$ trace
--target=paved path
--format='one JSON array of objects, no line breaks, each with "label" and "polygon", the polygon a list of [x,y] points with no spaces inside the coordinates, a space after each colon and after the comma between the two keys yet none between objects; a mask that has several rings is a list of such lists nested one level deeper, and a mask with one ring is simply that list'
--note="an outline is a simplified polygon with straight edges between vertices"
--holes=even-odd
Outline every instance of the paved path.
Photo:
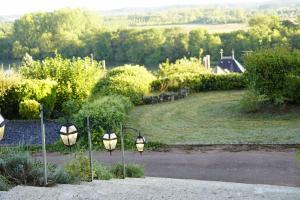
[{"label": "paved path", "polygon": [[[126,161],[132,163],[137,163],[145,166],[145,172],[146,176],[157,177],[190,179],[231,182],[257,184],[265,184],[287,186],[293,186],[300,187],[300,161],[296,161],[295,151],[283,152],[249,151],[245,152],[235,152],[213,151],[204,152],[198,151],[173,151],[169,152],[145,152],[142,157],[138,153],[132,152],[126,152]],[[94,152],[94,159],[107,164],[111,164],[117,162],[121,162],[121,152],[113,152],[112,157],[106,152]],[[49,154],[48,158],[49,162],[60,164],[64,164],[67,160],[71,158],[71,155],[67,155]]]},{"label": "paved path", "polygon": [[49,188],[28,187],[20,186],[14,188],[8,192],[0,192],[0,199],[3,200],[88,200],[97,200],[101,199],[110,200],[122,200],[126,199],[135,200],[188,200],[300,200],[300,188],[285,187],[279,186],[257,185],[253,185],[234,183],[215,182],[192,180],[184,180],[160,178],[146,178],[144,179],[129,179],[121,180],[99,181],[95,181],[92,183],[84,183],[80,185],[59,185],[55,187]]}]

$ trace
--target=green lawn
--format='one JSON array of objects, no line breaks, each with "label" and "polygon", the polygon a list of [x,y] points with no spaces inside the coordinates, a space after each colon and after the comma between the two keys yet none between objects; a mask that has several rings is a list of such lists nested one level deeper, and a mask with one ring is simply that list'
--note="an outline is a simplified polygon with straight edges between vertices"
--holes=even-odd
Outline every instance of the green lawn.
[{"label": "green lawn", "polygon": [[222,92],[210,92],[194,94],[185,99],[174,102],[152,105],[138,106],[130,113],[128,125],[141,129],[143,133],[148,140],[169,144],[220,144],[273,143],[282,143],[289,144],[300,143],[300,108],[289,109],[275,114],[269,113],[247,114],[241,112],[239,106],[239,101],[243,95],[243,91],[226,91]]}]

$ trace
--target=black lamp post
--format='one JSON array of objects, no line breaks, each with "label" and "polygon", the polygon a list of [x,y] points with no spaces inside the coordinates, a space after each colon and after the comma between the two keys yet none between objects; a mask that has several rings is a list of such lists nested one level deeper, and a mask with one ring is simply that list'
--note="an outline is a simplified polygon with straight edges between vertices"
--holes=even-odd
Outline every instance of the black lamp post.
[{"label": "black lamp post", "polygon": [[[129,127],[123,127],[122,122],[120,125],[121,147],[122,153],[123,175],[124,180],[126,177],[126,170],[125,165],[126,167],[125,158],[124,142],[124,138],[123,136],[126,130],[132,130],[139,134],[135,140],[135,142],[138,152],[142,155],[143,150],[144,152],[144,146],[146,142],[145,138],[142,136],[139,130]],[[105,133],[103,137],[103,142],[106,149],[111,153],[116,147],[117,142],[117,138],[116,134],[111,132],[112,131],[109,131]]]},{"label": "black lamp post", "polygon": [[5,131],[5,125],[6,125],[8,121],[4,119],[4,118],[0,113],[0,141],[3,139]]}]

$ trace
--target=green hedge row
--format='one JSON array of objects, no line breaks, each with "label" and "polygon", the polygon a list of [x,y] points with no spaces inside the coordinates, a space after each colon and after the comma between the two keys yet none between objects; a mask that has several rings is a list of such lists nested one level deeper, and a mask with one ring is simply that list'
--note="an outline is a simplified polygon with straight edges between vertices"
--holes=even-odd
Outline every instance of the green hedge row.
[{"label": "green hedge row", "polygon": [[126,65],[114,68],[107,73],[106,77],[99,81],[94,89],[92,93],[95,95],[122,95],[129,98],[134,104],[142,104],[142,96],[146,94],[150,93],[151,87],[151,83],[155,80],[155,76],[144,67],[136,65],[135,66],[131,65]]},{"label": "green hedge row", "polygon": [[203,91],[220,90],[229,90],[242,89],[246,87],[247,82],[245,76],[242,74],[225,74],[221,75],[209,74],[202,74],[197,76],[196,76],[185,79],[179,81],[169,80],[168,78],[162,79],[158,79],[152,82],[152,89],[156,91],[161,91],[163,87],[165,89],[163,90],[174,91],[179,90],[179,89],[187,87],[192,91],[197,92]]},{"label": "green hedge row", "polygon": [[[11,81],[11,78],[7,77],[4,79],[2,75],[0,82],[4,84],[7,83],[5,88],[2,88],[0,95],[0,106],[2,109],[2,113],[5,117],[10,119],[23,117],[24,118],[36,118],[37,116],[38,108],[37,103],[42,103],[46,109],[46,113],[49,117],[53,109],[56,101],[56,90],[57,84],[55,81],[47,80],[39,80],[21,79],[23,78],[16,79],[14,78],[15,81]],[[37,102],[33,103],[33,100]],[[30,113],[27,112],[30,111]]]}]

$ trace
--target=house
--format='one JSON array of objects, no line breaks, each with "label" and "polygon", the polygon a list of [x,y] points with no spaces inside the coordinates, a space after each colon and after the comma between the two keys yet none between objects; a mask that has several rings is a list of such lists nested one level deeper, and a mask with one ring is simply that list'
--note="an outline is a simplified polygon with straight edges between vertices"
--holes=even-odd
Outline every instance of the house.
[{"label": "house", "polygon": [[223,50],[222,48],[220,53],[221,55],[221,59],[219,63],[219,67],[226,71],[228,70],[228,71],[232,72],[241,73],[245,72],[245,70],[243,66],[236,60],[234,54],[234,50],[232,50],[232,56],[223,56]]}]

